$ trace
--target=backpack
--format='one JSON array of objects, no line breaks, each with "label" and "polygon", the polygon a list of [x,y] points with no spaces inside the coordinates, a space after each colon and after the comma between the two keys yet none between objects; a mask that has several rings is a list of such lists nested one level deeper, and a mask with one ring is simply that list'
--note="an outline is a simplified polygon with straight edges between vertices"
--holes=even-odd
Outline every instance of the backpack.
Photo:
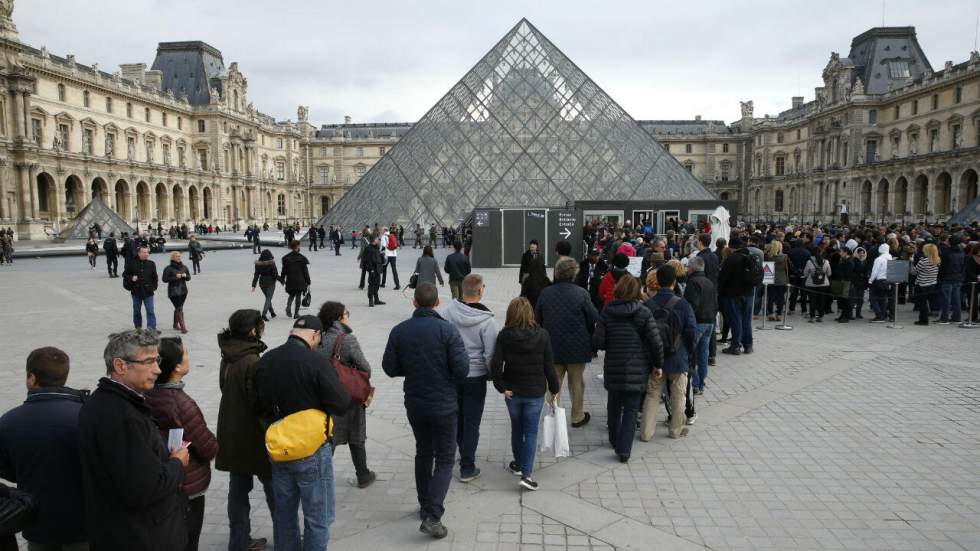
[{"label": "backpack", "polygon": [[743,269],[743,279],[745,283],[754,287],[762,284],[764,274],[762,263],[753,255],[749,253],[746,254],[747,260]]},{"label": "backpack", "polygon": [[389,250],[397,250],[399,245],[398,240],[394,233],[390,233],[388,239],[388,243],[386,248]]},{"label": "backpack", "polygon": [[679,317],[674,308],[676,304],[680,302],[682,298],[675,295],[669,299],[662,305],[657,305],[652,311],[652,315],[660,335],[663,346],[663,352],[665,360],[678,351],[682,345],[682,325]]},{"label": "backpack", "polygon": [[826,275],[823,269],[823,263],[818,264],[815,256],[812,256],[808,262],[814,263],[815,270],[812,275],[812,282],[814,286],[821,286],[825,283],[825,279]]}]

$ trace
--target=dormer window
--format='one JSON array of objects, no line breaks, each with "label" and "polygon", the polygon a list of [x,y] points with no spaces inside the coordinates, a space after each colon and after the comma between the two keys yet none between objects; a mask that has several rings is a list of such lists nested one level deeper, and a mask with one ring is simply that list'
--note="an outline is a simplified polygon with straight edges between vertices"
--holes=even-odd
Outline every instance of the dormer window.
[{"label": "dormer window", "polygon": [[890,78],[895,79],[903,79],[910,78],[910,71],[908,61],[890,61],[888,64]]}]

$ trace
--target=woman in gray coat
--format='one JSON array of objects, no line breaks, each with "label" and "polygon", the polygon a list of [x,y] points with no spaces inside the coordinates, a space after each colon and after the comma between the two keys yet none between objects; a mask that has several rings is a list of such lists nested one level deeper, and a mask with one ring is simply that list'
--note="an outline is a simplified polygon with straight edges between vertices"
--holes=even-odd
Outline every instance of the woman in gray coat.
[{"label": "woman in gray coat", "polygon": [[444,283],[438,263],[434,258],[433,251],[431,246],[426,246],[423,250],[422,256],[418,260],[415,269],[415,273],[418,274],[418,284],[427,283],[435,284],[437,279],[440,286],[444,285]]},{"label": "woman in gray coat", "polygon": [[[370,374],[371,368],[364,356],[357,340],[348,324],[350,313],[343,303],[328,301],[321,306],[318,317],[325,329],[323,333],[320,345],[317,351],[328,361],[334,351],[335,344],[340,334],[344,335],[339,359],[342,364]],[[365,406],[355,404],[345,415],[334,416],[333,443],[335,451],[337,445],[348,444],[356,471],[358,488],[366,488],[376,480],[376,474],[368,469],[366,458],[366,421]]]}]

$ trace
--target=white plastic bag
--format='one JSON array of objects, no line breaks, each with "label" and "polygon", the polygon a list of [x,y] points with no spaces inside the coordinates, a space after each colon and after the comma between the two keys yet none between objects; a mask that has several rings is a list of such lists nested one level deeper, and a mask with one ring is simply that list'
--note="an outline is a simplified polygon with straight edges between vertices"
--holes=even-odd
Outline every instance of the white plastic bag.
[{"label": "white plastic bag", "polygon": [[554,448],[555,442],[555,417],[554,408],[550,406],[546,406],[546,414],[543,421],[542,426],[540,442],[540,448],[542,452],[544,452]]},{"label": "white plastic bag", "polygon": [[566,412],[564,408],[560,407],[555,407],[553,417],[554,421],[553,425],[554,433],[554,442],[555,457],[568,457],[570,453],[568,430],[566,419]]}]

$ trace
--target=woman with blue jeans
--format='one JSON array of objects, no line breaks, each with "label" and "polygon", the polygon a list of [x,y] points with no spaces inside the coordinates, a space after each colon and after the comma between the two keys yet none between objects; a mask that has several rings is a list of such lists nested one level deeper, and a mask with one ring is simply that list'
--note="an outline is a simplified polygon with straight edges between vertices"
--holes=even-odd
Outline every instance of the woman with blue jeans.
[{"label": "woman with blue jeans", "polygon": [[530,303],[526,298],[521,297],[512,300],[508,306],[504,329],[498,334],[490,369],[490,376],[496,389],[504,395],[511,421],[512,435],[511,441],[514,460],[507,466],[513,475],[521,477],[520,486],[532,491],[538,489],[538,484],[531,477],[535,454],[538,425],[546,391],[550,392],[549,405],[554,406],[560,386],[553,364],[553,358],[549,334],[545,329],[538,327]]}]

